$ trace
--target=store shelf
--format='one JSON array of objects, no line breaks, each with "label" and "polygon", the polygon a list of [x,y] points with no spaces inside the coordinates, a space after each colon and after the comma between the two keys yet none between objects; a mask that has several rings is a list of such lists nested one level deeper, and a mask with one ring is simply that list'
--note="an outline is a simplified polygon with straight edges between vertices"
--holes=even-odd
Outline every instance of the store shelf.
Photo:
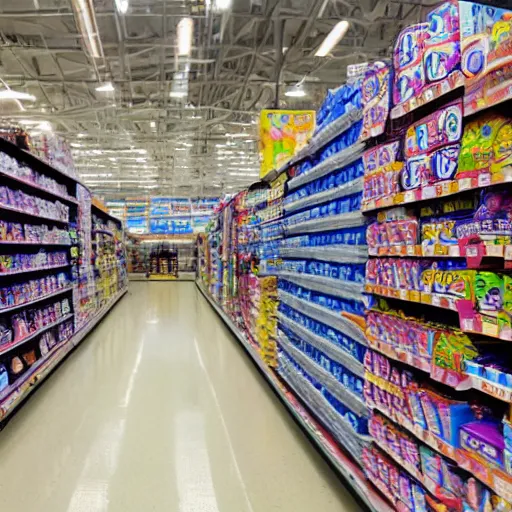
[{"label": "store shelf", "polygon": [[421,93],[415,95],[410,99],[392,108],[390,114],[390,119],[397,119],[413,111],[430,103],[455,90],[464,86],[464,82],[465,80],[462,71],[457,70],[444,79],[438,82],[422,87]]},{"label": "store shelf", "polygon": [[399,193],[392,196],[388,196],[374,200],[363,202],[362,211],[367,213],[375,210],[397,206],[451,196],[455,194],[472,190],[477,190],[488,186],[499,185],[512,182],[512,166],[507,166],[500,171],[492,174],[474,171],[479,177],[442,181],[432,185]]},{"label": "store shelf", "polygon": [[101,320],[105,315],[119,300],[127,291],[126,289],[122,291],[105,306],[83,327],[69,339],[58,344],[43,358],[38,361],[25,373],[17,380],[0,393],[0,422],[6,420],[11,413],[35,390],[56,367],[85,337]]},{"label": "store shelf", "polygon": [[362,153],[365,147],[365,143],[357,143],[333,155],[305,172],[292,179],[287,183],[288,189],[290,191],[302,186],[315,180],[323,177],[333,171],[344,167],[354,162],[362,156]]},{"label": "store shelf", "polygon": [[279,362],[279,367],[277,371],[279,378],[283,380],[293,393],[299,396],[309,410],[315,411],[315,416],[321,424],[329,426],[329,431],[335,439],[342,445],[344,450],[349,453],[355,462],[359,465],[362,460],[363,449],[368,446],[371,440],[369,436],[365,436],[355,433],[352,427],[332,406],[320,391],[314,387],[306,377],[296,370],[289,358],[290,356],[286,350],[282,349],[278,354]]},{"label": "store shelf", "polygon": [[13,342],[8,344],[0,345],[0,356],[19,346],[39,336],[45,332],[58,325],[75,316],[71,313],[66,315],[34,332],[22,339]]},{"label": "store shelf", "polygon": [[334,215],[329,215],[312,219],[287,226],[288,225],[283,226],[286,235],[291,235],[312,233],[319,232],[331,231],[339,229],[355,227],[364,225],[366,222],[366,218],[362,215],[360,211],[356,211]]},{"label": "store shelf", "polygon": [[71,266],[70,262],[65,264],[32,268],[15,270],[7,272],[0,272],[0,277],[4,277],[23,274],[43,271],[48,270],[48,271],[53,270],[69,267]]},{"label": "store shelf", "polygon": [[[93,203],[91,203],[91,208],[95,213],[107,218],[113,221],[117,224],[121,224],[121,220],[116,217],[115,217],[106,211],[102,209],[97,205]],[[144,216],[142,215],[134,215],[137,216]],[[129,216],[128,214],[127,217]]]},{"label": "store shelf", "polygon": [[0,204],[0,210],[6,211],[14,213],[28,217],[33,218],[40,220],[49,221],[53,223],[57,223],[65,225],[69,223],[69,219],[67,220],[58,219],[51,217],[44,216],[36,213],[32,213],[24,211],[24,210],[5,205]]},{"label": "store shelf", "polygon": [[110,230],[104,229],[93,229],[92,232],[94,234],[104,234],[109,236],[114,237],[114,233]]},{"label": "store shelf", "polygon": [[392,508],[371,485],[362,472],[341,450],[325,430],[300,403],[290,391],[286,389],[270,368],[265,365],[254,346],[250,343],[210,295],[200,282],[196,280],[196,286],[247,352],[282,402],[288,409],[297,422],[323,455],[332,465],[340,476],[344,478],[349,487],[372,512],[394,512]]},{"label": "store shelf", "polygon": [[431,364],[427,361],[409,352],[407,352],[396,347],[393,347],[386,343],[381,342],[367,335],[368,346],[373,350],[378,352],[392,359],[408,365],[414,368],[430,374],[431,368]]},{"label": "store shelf", "polygon": [[279,323],[293,332],[298,338],[302,339],[340,364],[357,376],[364,378],[365,372],[363,364],[340,346],[317,335],[305,327],[299,324],[282,313],[278,313],[278,317]]},{"label": "store shelf", "polygon": [[304,370],[309,375],[324,386],[326,390],[353,412],[359,416],[364,417],[369,417],[369,411],[362,398],[348,389],[331,374],[294,346],[282,331],[278,335],[278,342],[281,346]]},{"label": "store shelf", "polygon": [[302,313],[343,333],[363,345],[367,347],[367,340],[363,328],[355,322],[347,315],[345,316],[341,313],[337,313],[331,310],[295,296],[282,290],[279,290],[279,300],[285,304]]},{"label": "store shelf", "polygon": [[297,247],[283,248],[279,249],[279,255],[283,258],[310,259],[327,262],[338,263],[364,263],[368,260],[367,251],[367,246],[359,245],[338,244],[338,245],[311,247]]},{"label": "store shelf", "polygon": [[363,108],[347,112],[328,124],[314,135],[305,147],[298,153],[297,158],[303,159],[316,153],[336,137],[346,131],[363,118]]},{"label": "store shelf", "polygon": [[277,271],[272,274],[298,285],[303,286],[311,290],[337,297],[363,301],[364,284],[346,280],[333,278],[310,274],[287,271]]},{"label": "store shelf", "polygon": [[68,182],[80,184],[85,188],[88,188],[76,177],[74,177],[67,174],[54,167],[47,162],[39,158],[35,155],[17,146],[17,145],[6,139],[0,137],[0,151],[1,151],[18,160],[23,162],[33,169],[60,180],[64,180]]},{"label": "store shelf", "polygon": [[35,299],[19,304],[11,306],[4,308],[0,308],[0,314],[3,314],[12,312],[30,305],[36,304],[45,300],[62,294],[73,290],[73,286],[70,285],[63,288],[52,293],[40,296]]},{"label": "store shelf", "polygon": [[445,309],[449,309],[453,311],[458,311],[457,306],[458,301],[463,300],[452,296],[445,296],[433,293],[421,292],[412,290],[398,289],[377,285],[365,284],[365,290],[366,292],[390,298],[400,299],[401,300],[429,305]]},{"label": "store shelf", "polygon": [[[398,420],[376,404],[370,404],[371,407],[387,418],[408,431],[420,441],[426,444],[434,450],[448,458],[486,485],[493,489],[496,494],[508,501],[512,501],[512,475],[509,475],[501,469],[475,457],[461,448],[456,448],[437,436],[426,430],[405,420],[405,418]],[[434,494],[431,482],[423,478],[422,483],[426,484],[426,488]],[[379,445],[381,449],[385,450],[385,448]]]},{"label": "store shelf", "polygon": [[41,192],[45,195],[57,200],[68,203],[73,205],[77,205],[78,201],[74,198],[70,196],[60,194],[57,192],[52,191],[31,181],[26,180],[1,170],[0,171],[0,177],[8,181],[20,184],[25,188],[29,188],[36,192]]},{"label": "store shelf", "polygon": [[361,177],[343,185],[315,194],[308,196],[302,198],[284,205],[284,209],[287,214],[303,209],[318,205],[323,203],[328,202],[360,192],[363,190],[363,178]]},{"label": "store shelf", "polygon": [[434,366],[428,361],[403,350],[367,336],[368,344],[371,349],[384,355],[391,359],[404,363],[413,368],[429,374],[432,379],[442,383],[458,391],[466,391],[470,389],[475,389],[504,402],[512,404],[512,388],[490,380],[477,376],[465,373],[454,375],[453,371],[446,377],[448,371]]},{"label": "store shelf", "polygon": [[16,241],[0,240],[0,245],[15,246],[34,246],[38,247],[45,246],[49,246],[56,247],[54,246],[70,247],[74,244],[70,243],[54,242],[40,242],[20,241]]}]

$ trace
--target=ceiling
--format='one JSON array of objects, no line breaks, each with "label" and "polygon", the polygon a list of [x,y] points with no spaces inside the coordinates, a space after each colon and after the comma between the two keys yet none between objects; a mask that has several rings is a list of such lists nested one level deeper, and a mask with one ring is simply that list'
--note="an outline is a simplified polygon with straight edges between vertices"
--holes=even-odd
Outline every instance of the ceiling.
[{"label": "ceiling", "polygon": [[[127,14],[119,14],[114,0],[2,0],[0,4],[0,78],[13,89],[35,95],[36,102],[22,101],[23,111],[12,101],[0,101],[0,116],[24,124],[30,132],[31,123],[48,121],[53,131],[64,136],[72,145],[76,164],[84,182],[106,198],[150,194],[185,196],[209,196],[232,192],[254,181],[258,175],[257,134],[258,111],[270,107],[317,108],[327,90],[344,82],[347,65],[389,56],[394,39],[403,26],[418,21],[437,0],[180,0],[130,0]],[[79,26],[77,11],[90,1],[96,20],[100,55],[94,58]],[[327,58],[314,57],[315,51],[334,25],[342,18],[350,22],[350,30]],[[177,47],[177,25],[182,17],[193,18],[193,42],[190,57],[179,57]],[[307,94],[304,98],[285,97],[285,90],[301,81]],[[96,91],[97,86],[112,81],[114,92]],[[176,90],[186,90],[186,97],[177,97]]]}]

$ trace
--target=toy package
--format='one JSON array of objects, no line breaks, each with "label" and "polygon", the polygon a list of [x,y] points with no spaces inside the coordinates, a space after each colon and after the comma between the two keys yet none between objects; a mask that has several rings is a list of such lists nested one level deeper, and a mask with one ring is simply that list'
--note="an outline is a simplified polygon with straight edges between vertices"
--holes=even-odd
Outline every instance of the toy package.
[{"label": "toy package", "polygon": [[460,30],[462,57],[462,70],[465,76],[465,110],[467,114],[472,114],[493,105],[497,104],[510,98],[510,87],[512,83],[512,55],[510,48],[512,37],[512,10],[504,9],[466,1],[459,1],[460,17]]},{"label": "toy package", "polygon": [[406,133],[404,149],[405,161],[405,167],[401,174],[401,185],[404,190],[409,190],[429,185],[438,181],[453,179],[456,174],[462,133],[462,102],[458,101],[442,108],[409,127]]},{"label": "toy package", "polygon": [[363,126],[360,138],[361,141],[381,135],[384,131],[388,117],[391,101],[391,82],[392,72],[391,65],[384,62],[377,61],[368,66],[362,82]]},{"label": "toy package", "polygon": [[460,179],[469,178],[477,178],[481,175],[490,174],[489,184],[500,175],[503,169],[512,164],[512,152],[510,148],[510,141],[512,137],[512,118],[493,112],[486,112],[471,120],[465,125],[459,157],[458,168],[456,177]]},{"label": "toy package", "polygon": [[451,0],[440,5],[428,14],[426,22],[407,27],[399,34],[394,51],[394,62],[395,76],[393,88],[393,102],[395,106],[392,111],[392,117],[398,117],[441,96],[463,84],[461,66],[458,2]]}]

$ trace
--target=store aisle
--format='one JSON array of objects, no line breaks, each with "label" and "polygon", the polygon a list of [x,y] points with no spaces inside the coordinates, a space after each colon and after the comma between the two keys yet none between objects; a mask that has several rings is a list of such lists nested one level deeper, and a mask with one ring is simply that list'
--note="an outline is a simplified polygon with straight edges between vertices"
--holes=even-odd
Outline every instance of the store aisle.
[{"label": "store aisle", "polygon": [[19,512],[308,512],[315,510],[326,512],[356,511],[360,509],[330,469],[315,451],[264,382],[246,355],[192,283],[131,283],[129,293],[94,332],[49,379],[0,434],[0,510]]}]

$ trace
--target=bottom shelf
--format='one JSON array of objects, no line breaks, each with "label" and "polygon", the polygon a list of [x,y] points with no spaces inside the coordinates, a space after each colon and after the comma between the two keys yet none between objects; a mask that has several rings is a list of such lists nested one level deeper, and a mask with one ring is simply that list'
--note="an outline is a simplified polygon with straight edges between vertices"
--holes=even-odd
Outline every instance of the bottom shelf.
[{"label": "bottom shelf", "polygon": [[0,394],[0,422],[3,422],[38,386],[56,367],[89,333],[102,319],[127,291],[127,287],[114,296],[109,303],[102,307],[92,319],[69,339],[58,344],[48,354],[33,365],[28,372],[23,375]]},{"label": "bottom shelf", "polygon": [[347,483],[360,499],[372,512],[392,512],[393,508],[381,496],[373,487],[366,478],[362,470],[351,461],[341,450],[329,434],[301,404],[291,391],[287,389],[268,366],[263,362],[255,348],[227,315],[199,281],[196,281],[196,285],[203,295],[246,350],[281,400],[319,450],[330,462],[339,474],[345,479]]}]

